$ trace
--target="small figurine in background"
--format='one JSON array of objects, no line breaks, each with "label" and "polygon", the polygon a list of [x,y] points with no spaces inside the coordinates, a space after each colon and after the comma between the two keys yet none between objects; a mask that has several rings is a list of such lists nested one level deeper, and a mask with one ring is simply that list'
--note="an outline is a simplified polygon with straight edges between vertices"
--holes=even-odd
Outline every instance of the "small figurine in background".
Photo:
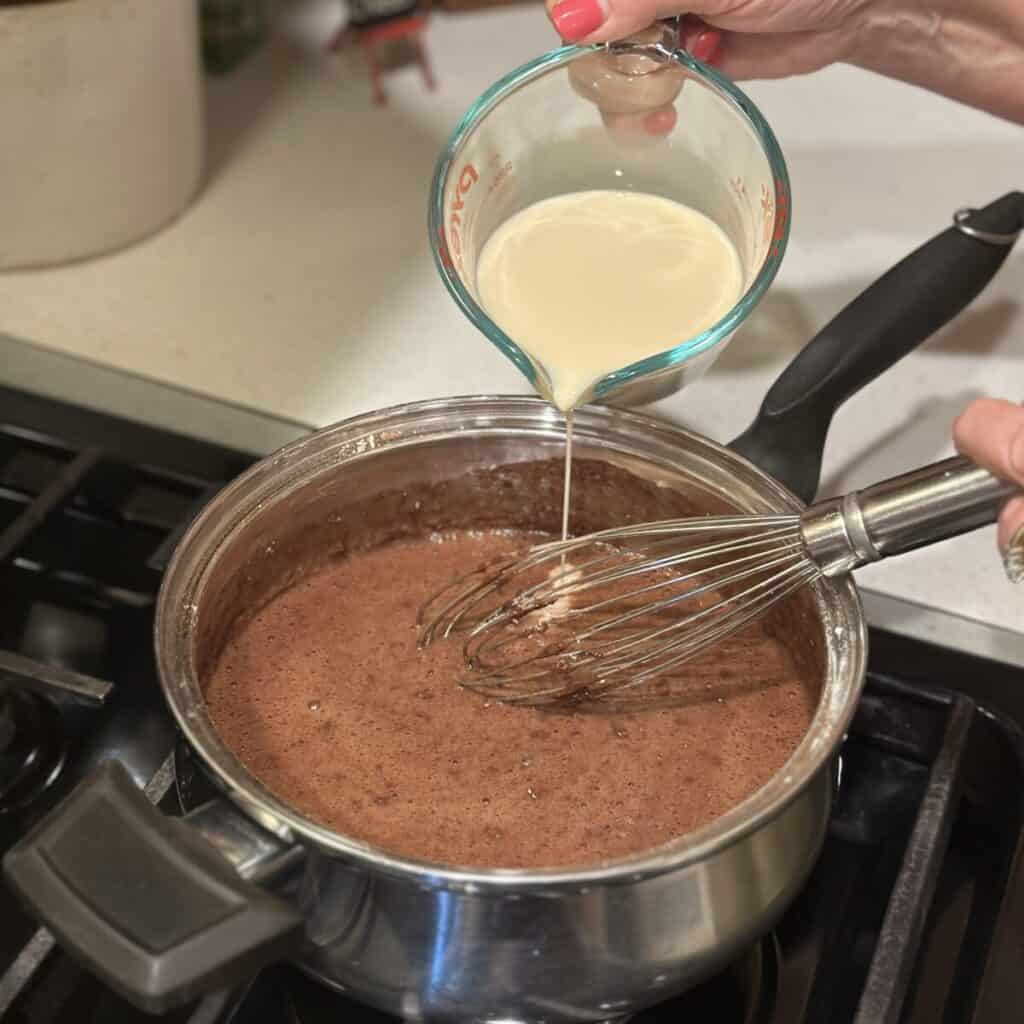
[{"label": "small figurine in background", "polygon": [[[374,102],[380,105],[386,104],[387,97],[382,84],[382,76],[385,66],[381,59],[383,53],[391,51],[388,66],[394,66],[396,53],[406,50],[420,66],[426,86],[433,91],[435,84],[422,39],[427,19],[426,12],[418,0],[343,0],[350,16],[332,39],[329,49],[336,51],[349,40],[357,44],[364,54],[370,73]],[[399,59],[398,64],[407,63]]]}]

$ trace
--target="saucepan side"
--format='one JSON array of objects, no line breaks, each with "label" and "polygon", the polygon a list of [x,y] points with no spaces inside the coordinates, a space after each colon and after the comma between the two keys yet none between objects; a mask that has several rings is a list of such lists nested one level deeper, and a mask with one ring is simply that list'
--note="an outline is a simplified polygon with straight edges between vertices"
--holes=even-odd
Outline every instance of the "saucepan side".
[{"label": "saucepan side", "polygon": [[[411,1017],[603,1018],[610,1004],[635,1009],[691,985],[770,925],[805,879],[821,846],[830,806],[830,764],[859,696],[865,657],[864,625],[855,591],[848,580],[816,584],[798,617],[811,656],[820,658],[823,677],[821,700],[812,727],[783,770],[755,795],[704,829],[636,857],[570,869],[518,871],[473,870],[400,858],[319,826],[266,790],[220,741],[201,696],[209,652],[217,648],[231,619],[251,599],[247,583],[297,572],[296,543],[314,528],[325,531],[316,548],[331,547],[329,518],[345,505],[366,501],[385,504],[407,487],[562,456],[564,423],[545,403],[529,398],[467,398],[416,404],[359,418],[295,443],[236,482],[213,502],[184,541],[169,569],[158,616],[157,654],[166,697],[190,747],[237,808],[285,842],[302,844],[307,854],[294,897],[305,923],[308,941],[299,961],[316,976],[388,1011]],[[647,417],[598,408],[580,412],[575,428],[578,459],[599,461],[694,496],[698,507],[775,511],[799,509],[799,502],[771,478],[719,445]]]}]

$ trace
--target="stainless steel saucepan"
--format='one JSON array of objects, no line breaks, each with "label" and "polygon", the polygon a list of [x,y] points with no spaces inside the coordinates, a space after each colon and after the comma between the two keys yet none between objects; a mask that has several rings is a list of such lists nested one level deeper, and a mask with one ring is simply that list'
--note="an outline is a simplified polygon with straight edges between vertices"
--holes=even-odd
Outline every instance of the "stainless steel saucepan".
[{"label": "stainless steel saucepan", "polygon": [[[618,861],[554,870],[472,870],[399,858],[316,824],[266,790],[219,739],[204,704],[203,686],[233,621],[317,558],[343,546],[352,528],[393,536],[402,521],[443,522],[471,470],[482,480],[513,480],[532,463],[562,457],[563,421],[547,404],[530,398],[465,398],[421,403],[359,417],[294,443],[251,469],[217,496],[188,531],[167,571],[157,611],[156,652],[165,698],[196,760],[224,794],[178,821],[159,815],[115,762],[86,781],[4,860],[8,880],[62,943],[108,983],[142,1006],[154,1010],[239,983],[267,962],[286,956],[326,984],[408,1019],[600,1021],[661,1001],[700,981],[771,926],[805,881],[821,847],[829,815],[835,756],[859,697],[865,670],[867,629],[850,579],[822,580],[789,605],[787,634],[795,655],[820,667],[821,698],[811,729],[783,769],[760,790],[710,825],[665,845]],[[913,254],[831,323],[775,384],[755,424],[732,449],[647,417],[604,408],[581,409],[575,422],[577,455],[686,494],[696,510],[797,511],[816,488],[826,428],[838,404],[959,311],[984,285],[1004,259],[1008,247],[961,230],[1008,234],[1021,226],[1019,195],[972,214]],[[450,497],[417,511],[403,506],[403,492],[427,482]],[[522,492],[495,484],[495,517],[515,516]]]}]

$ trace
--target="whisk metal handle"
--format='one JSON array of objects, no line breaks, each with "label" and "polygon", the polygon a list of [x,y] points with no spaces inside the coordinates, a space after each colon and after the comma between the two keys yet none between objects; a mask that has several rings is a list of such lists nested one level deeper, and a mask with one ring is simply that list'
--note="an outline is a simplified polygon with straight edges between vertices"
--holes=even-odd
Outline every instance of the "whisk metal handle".
[{"label": "whisk metal handle", "polygon": [[1003,502],[1021,491],[1019,485],[1003,481],[963,457],[954,457],[901,475],[838,498],[817,503],[806,510],[801,519],[802,536],[809,556],[827,576],[835,576],[875,561],[965,533],[996,521]]}]

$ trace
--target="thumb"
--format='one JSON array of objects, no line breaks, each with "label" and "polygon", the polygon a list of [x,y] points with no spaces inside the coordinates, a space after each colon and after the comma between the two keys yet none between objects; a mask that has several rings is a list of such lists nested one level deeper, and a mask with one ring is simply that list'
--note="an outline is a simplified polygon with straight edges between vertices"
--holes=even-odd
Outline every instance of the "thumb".
[{"label": "thumb", "polygon": [[[1001,478],[1024,486],[1024,407],[1008,401],[993,399],[979,399],[974,402],[959,416],[954,425],[954,442],[960,452]],[[1006,552],[1024,528],[1024,497],[1017,497],[1008,502],[1000,516],[998,538],[999,546]]]}]

